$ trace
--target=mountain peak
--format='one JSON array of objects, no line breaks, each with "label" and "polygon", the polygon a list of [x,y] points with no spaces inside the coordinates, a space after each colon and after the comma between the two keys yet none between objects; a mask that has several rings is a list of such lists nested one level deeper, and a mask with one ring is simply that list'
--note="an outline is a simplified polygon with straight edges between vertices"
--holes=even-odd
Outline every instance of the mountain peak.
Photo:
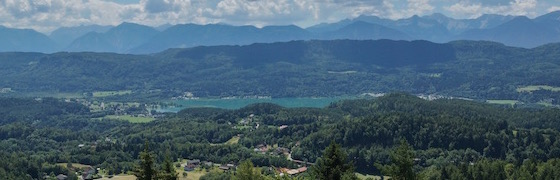
[{"label": "mountain peak", "polygon": [[442,20],[451,19],[450,17],[443,15],[445,14],[439,13],[432,13],[434,14],[424,16],[424,18],[439,20]]},{"label": "mountain peak", "polygon": [[139,24],[128,22],[124,22],[115,27],[116,29],[127,28],[135,28],[140,27],[153,28],[151,27]]},{"label": "mountain peak", "polygon": [[560,10],[558,11],[554,11],[544,15],[540,16],[536,18],[535,19],[536,22],[551,21],[560,21]]}]

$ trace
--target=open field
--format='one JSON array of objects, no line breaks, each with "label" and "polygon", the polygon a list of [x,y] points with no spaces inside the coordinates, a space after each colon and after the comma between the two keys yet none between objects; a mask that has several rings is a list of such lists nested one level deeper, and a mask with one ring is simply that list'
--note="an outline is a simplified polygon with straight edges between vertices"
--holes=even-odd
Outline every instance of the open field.
[{"label": "open field", "polygon": [[187,177],[183,177],[182,173],[183,171],[180,172],[178,176],[180,180],[198,180],[204,175],[208,173],[204,170],[197,169],[197,170],[189,172],[187,172]]},{"label": "open field", "polygon": [[513,106],[514,105],[520,102],[516,100],[488,100],[485,102],[493,104],[509,105]]},{"label": "open field", "polygon": [[53,92],[34,92],[32,93],[26,93],[22,94],[23,96],[28,97],[50,97],[64,99],[75,99],[84,98],[83,94],[79,93],[71,93]]},{"label": "open field", "polygon": [[[89,165],[82,164],[76,163],[72,163],[72,167],[76,168],[80,168],[81,170],[81,168],[92,167]],[[58,166],[67,167],[67,163],[57,163]]]},{"label": "open field", "polygon": [[110,115],[103,117],[105,118],[119,120],[124,120],[133,123],[147,123],[152,121],[155,120],[154,118],[150,117],[135,117],[128,115],[123,115],[119,116],[115,115]]},{"label": "open field", "polygon": [[136,180],[136,176],[132,175],[126,175],[122,174],[124,175],[116,175],[111,178],[109,178],[106,176],[105,175],[102,179],[101,177],[100,180]]},{"label": "open field", "polygon": [[226,142],[225,143],[226,145],[230,145],[237,144],[240,139],[240,138],[239,136],[235,136],[233,137],[229,140]]},{"label": "open field", "polygon": [[223,143],[211,143],[210,145],[214,146],[221,145],[230,145],[237,144],[240,138],[241,137],[235,136],[233,137],[227,141]]},{"label": "open field", "polygon": [[[373,178],[375,180],[380,180],[381,178],[381,176],[367,175],[366,173],[366,175],[358,173],[355,173],[358,178],[359,179],[364,180],[368,178]],[[384,179],[389,179],[389,177],[388,176],[384,176],[383,180]]]},{"label": "open field", "polygon": [[528,92],[530,93],[534,91],[541,90],[546,90],[556,92],[560,92],[560,87],[557,87],[545,85],[532,85],[534,86],[529,86],[521,87],[517,88],[517,92]]},{"label": "open field", "polygon": [[133,92],[130,90],[123,90],[121,91],[97,91],[92,93],[93,95],[93,97],[106,97],[110,96],[123,95],[130,94]]}]

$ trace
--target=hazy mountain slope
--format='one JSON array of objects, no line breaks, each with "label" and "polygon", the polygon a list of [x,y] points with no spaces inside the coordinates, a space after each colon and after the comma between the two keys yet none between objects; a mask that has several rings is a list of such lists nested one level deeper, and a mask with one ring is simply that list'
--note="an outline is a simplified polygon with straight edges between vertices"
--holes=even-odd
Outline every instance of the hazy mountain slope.
[{"label": "hazy mountain slope", "polygon": [[538,17],[534,19],[534,23],[535,22],[541,26],[550,28],[556,32],[557,33],[556,36],[560,36],[560,11],[556,11]]},{"label": "hazy mountain slope", "polygon": [[86,26],[66,27],[62,27],[57,29],[50,34],[49,37],[58,44],[59,47],[62,48],[67,47],[71,42],[80,37],[91,32],[104,33],[114,26],[89,25]]},{"label": "hazy mountain slope", "polygon": [[91,32],[73,41],[66,49],[68,51],[80,51],[103,52],[113,52],[124,53],[128,52],[132,48],[141,45],[154,36],[160,32],[152,28],[147,26],[130,23],[123,23],[111,29],[104,33]]},{"label": "hazy mountain slope", "polygon": [[134,53],[153,53],[162,51],[169,48],[202,46],[223,45],[244,45],[261,42],[272,42],[296,40],[309,39],[310,35],[308,32],[296,26],[271,26],[260,29],[253,26],[235,26],[216,24],[203,25],[187,24],[183,24],[181,25],[176,25],[168,28],[154,37],[149,41],[131,50]]},{"label": "hazy mountain slope", "polygon": [[49,52],[65,50],[64,51],[80,52],[84,51],[147,54],[160,52],[170,48],[184,48],[200,46],[231,45],[245,45],[257,43],[285,42],[295,40],[307,40],[311,39],[326,40],[342,39],[365,40],[383,39],[402,40],[425,40],[442,43],[455,40],[479,40],[494,41],[514,46],[531,48],[548,43],[560,41],[560,10],[532,19],[525,17],[506,16],[489,14],[483,15],[475,19],[454,19],[441,14],[434,14],[426,16],[412,16],[408,18],[394,20],[371,16],[360,16],[353,19],[347,19],[332,23],[323,23],[303,29],[294,25],[282,26],[267,26],[260,28],[252,26],[234,26],[222,24],[209,24],[205,25],[187,24],[170,25],[166,24],[156,28],[130,23],[124,23],[107,31],[108,26],[85,26],[61,28],[53,32],[50,36],[58,45],[38,45],[30,49],[16,41],[14,45],[6,45],[4,49],[11,51],[15,50]]},{"label": "hazy mountain slope", "polygon": [[448,29],[450,33],[456,35],[472,29],[486,29],[493,28],[509,21],[516,17],[512,16],[507,16],[490,14],[486,14],[474,19],[457,19],[451,18],[439,13],[436,13],[431,15],[422,17],[422,18],[432,19],[437,21]]},{"label": "hazy mountain slope", "polygon": [[560,35],[548,26],[544,26],[536,23],[530,19],[522,16],[523,17],[517,17],[508,22],[491,29],[475,30],[471,30],[464,33],[458,36],[458,39],[479,40],[483,40],[501,42],[507,45],[521,47],[526,47],[530,48],[549,43],[554,42],[558,42],[560,39]]},{"label": "hazy mountain slope", "polygon": [[413,38],[400,31],[375,24],[363,22],[364,21],[357,21],[350,24],[335,31],[330,32],[317,36],[322,39],[327,40],[332,39],[343,39],[364,40],[388,39],[397,40],[409,40]]},{"label": "hazy mountain slope", "polygon": [[56,50],[56,43],[49,38],[49,37],[34,30],[28,29],[16,29],[0,26],[0,52],[9,52],[13,51],[24,52],[52,52]]}]

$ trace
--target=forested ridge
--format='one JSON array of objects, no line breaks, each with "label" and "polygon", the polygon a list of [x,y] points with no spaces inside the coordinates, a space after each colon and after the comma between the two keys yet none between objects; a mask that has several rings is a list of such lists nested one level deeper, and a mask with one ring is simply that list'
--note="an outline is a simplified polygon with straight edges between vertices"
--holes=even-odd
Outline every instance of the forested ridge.
[{"label": "forested ridge", "polygon": [[[490,99],[500,99],[515,100],[526,103],[537,103],[558,104],[559,91],[539,88],[543,86],[560,87],[560,81],[555,77],[560,76],[558,56],[559,44],[550,44],[531,49],[508,47],[498,43],[479,41],[458,41],[441,44],[424,41],[357,40],[342,40],[324,41],[312,40],[238,46],[214,46],[183,49],[172,49],[152,55],[132,55],[105,53],[67,53],[63,52],[51,54],[29,53],[0,53],[0,83],[2,90],[1,96],[28,96],[37,93],[53,94],[60,93],[90,94],[97,91],[118,91],[129,90],[133,92],[122,98],[135,99],[154,98],[158,100],[179,96],[186,92],[191,92],[197,97],[263,96],[280,97],[327,97],[401,91],[416,94],[434,94],[483,100]],[[528,91],[518,90],[524,87],[534,87]]]},{"label": "forested ridge", "polygon": [[[172,160],[179,158],[196,159],[218,163],[240,163],[245,160],[250,160],[254,166],[297,167],[284,156],[256,153],[253,149],[262,144],[288,148],[293,159],[311,162],[316,162],[330,142],[336,142],[354,165],[357,172],[381,175],[390,171],[383,171],[375,164],[388,165],[392,163],[394,149],[403,141],[408,142],[414,154],[414,173],[424,178],[449,176],[470,178],[475,176],[487,179],[492,175],[498,177],[553,177],[560,157],[560,110],[550,108],[514,108],[461,100],[441,100],[428,101],[407,94],[397,93],[369,100],[347,100],[335,103],[325,108],[286,108],[271,104],[255,104],[236,110],[205,108],[186,109],[175,114],[171,113],[153,122],[141,124],[99,118],[110,112],[91,112],[82,105],[50,98],[34,99],[0,98],[0,161],[0,179],[24,179],[39,178],[49,174],[67,174],[69,170],[54,164],[72,162],[95,166],[114,174],[133,171],[146,142],[150,142],[150,148],[154,155],[154,160],[158,165],[163,162],[167,153]],[[225,143],[233,137],[239,137],[238,143]],[[249,124],[242,123],[250,118]]]}]

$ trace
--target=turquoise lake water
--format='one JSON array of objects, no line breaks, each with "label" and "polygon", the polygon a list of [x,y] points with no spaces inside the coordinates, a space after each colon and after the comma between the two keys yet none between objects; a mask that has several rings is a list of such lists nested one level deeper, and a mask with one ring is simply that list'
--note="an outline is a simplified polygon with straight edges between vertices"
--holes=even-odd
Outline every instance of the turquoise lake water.
[{"label": "turquoise lake water", "polygon": [[169,102],[177,105],[175,108],[174,106],[157,109],[157,111],[162,112],[177,112],[181,110],[186,108],[203,107],[210,107],[226,109],[238,109],[246,106],[250,104],[259,103],[272,103],[277,104],[284,107],[311,107],[322,108],[328,106],[330,103],[346,99],[355,99],[351,97],[322,97],[320,98],[281,98],[259,99],[241,99],[243,98],[235,99],[202,99],[180,100],[174,100]]}]

